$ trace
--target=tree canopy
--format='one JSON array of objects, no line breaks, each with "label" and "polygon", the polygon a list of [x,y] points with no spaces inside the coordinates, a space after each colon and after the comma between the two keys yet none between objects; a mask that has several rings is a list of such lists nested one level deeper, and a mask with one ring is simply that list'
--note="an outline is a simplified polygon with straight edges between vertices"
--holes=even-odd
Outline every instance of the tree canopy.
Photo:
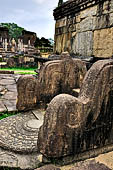
[{"label": "tree canopy", "polygon": [[47,39],[43,37],[41,39],[37,37],[35,44],[35,47],[53,47],[53,40],[51,39]]},{"label": "tree canopy", "polygon": [[8,28],[9,32],[9,34],[10,38],[14,38],[16,41],[22,34],[22,30],[23,32],[24,28],[18,26],[17,24],[13,23],[0,23],[0,26]]}]

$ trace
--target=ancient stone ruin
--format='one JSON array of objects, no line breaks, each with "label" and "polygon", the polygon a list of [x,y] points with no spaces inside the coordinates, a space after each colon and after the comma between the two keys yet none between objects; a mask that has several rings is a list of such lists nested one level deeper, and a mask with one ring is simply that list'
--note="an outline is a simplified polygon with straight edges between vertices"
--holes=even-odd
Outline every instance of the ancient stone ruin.
[{"label": "ancient stone ruin", "polygon": [[[23,110],[32,109],[31,111],[24,112],[4,119],[0,121],[0,166],[19,167],[22,169],[34,169],[42,163],[55,159],[59,160],[63,160],[63,162],[68,163],[67,156],[72,161],[87,158],[112,150],[113,137],[112,120],[112,95],[113,63],[112,59],[97,62],[91,67],[87,73],[85,65],[82,61],[71,59],[69,53],[63,53],[61,56],[61,60],[47,63],[41,68],[39,78],[31,76],[32,77],[20,77],[17,83],[18,97],[18,101],[17,105],[19,110]],[[47,97],[47,103],[50,102],[46,110],[40,110],[39,106],[46,102]],[[47,95],[41,86],[42,81],[44,86],[48,92]],[[80,93],[75,91],[80,87]],[[37,110],[32,108],[37,105]],[[58,85],[61,82],[60,91]],[[76,93],[73,93],[73,88]]]},{"label": "ancient stone ruin", "polygon": [[83,56],[86,57],[91,56],[108,58],[112,56],[113,54],[113,45],[112,47],[113,41],[112,37],[113,31],[113,1],[111,0],[69,0],[64,3],[60,3],[62,4],[54,10],[54,17],[56,21],[55,32],[55,52],[60,53],[64,51],[68,51],[69,52],[74,53],[79,56]]},{"label": "ancient stone ruin", "polygon": [[[38,146],[41,153],[48,157],[60,157],[75,154],[73,155],[89,150],[93,150],[94,148],[98,148],[113,143],[113,132],[112,125],[113,121],[112,120],[113,116],[112,111],[112,102],[113,94],[112,90],[113,84],[113,60],[109,60],[101,61],[96,62],[86,74],[82,84],[78,98],[72,96],[67,94],[61,94],[55,97],[50,103],[45,113],[43,126],[39,130],[38,142]],[[56,145],[53,144],[56,143]]]},{"label": "ancient stone ruin", "polygon": [[86,73],[86,67],[85,63],[78,59],[72,59],[69,54],[65,53],[64,52],[61,56],[60,60],[56,60],[48,62],[47,61],[43,67],[42,67],[38,76],[39,77],[33,76],[24,76],[20,77],[17,84],[18,96],[17,106],[18,110],[27,110],[31,108],[33,108],[38,105],[42,105],[42,107],[46,106],[46,104],[50,102],[53,97],[61,93],[66,93],[70,94],[77,95],[82,83],[84,77]]},{"label": "ancient stone ruin", "polygon": [[[91,68],[87,71],[85,62],[79,59],[74,59],[70,57],[69,53],[65,52],[60,55],[59,60],[56,60],[47,62],[40,68],[38,76],[25,76],[19,77],[18,81],[14,82],[15,79],[10,80],[11,84],[7,87],[0,89],[0,102],[3,102],[3,92],[7,99],[9,90],[11,94],[13,89],[13,94],[18,92],[16,105],[19,112],[18,114],[4,119],[0,120],[0,167],[9,167],[25,169],[35,169],[43,163],[58,162],[62,161],[65,164],[72,162],[97,156],[98,154],[107,152],[113,150],[113,105],[113,59],[107,59],[99,61],[93,64]],[[68,51],[80,56],[86,57],[91,56],[108,58],[112,57],[113,50],[112,41],[112,29],[113,2],[109,0],[70,0],[66,2],[59,1],[59,6],[54,11],[54,15],[56,22],[55,43],[55,52],[60,53],[63,51]],[[90,165],[83,164],[79,166],[82,170],[88,168]],[[17,91],[11,87],[12,82],[17,83]],[[100,165],[98,163],[92,162],[94,168],[95,164],[95,169],[99,169]],[[3,78],[2,76],[2,83],[6,85],[7,77]],[[102,165],[103,169],[108,169]],[[4,103],[3,107],[6,108]],[[60,168],[52,167],[56,169]]]},{"label": "ancient stone ruin", "polygon": [[36,38],[36,33],[24,30],[22,32],[22,36],[19,37],[16,43],[16,40],[13,38],[12,40],[11,37],[9,35],[9,31],[8,29],[4,27],[0,27],[0,54],[3,54],[3,52],[10,53],[8,52],[12,53],[11,52],[13,53],[18,52],[29,52],[30,50],[33,51],[34,49],[34,45]]}]

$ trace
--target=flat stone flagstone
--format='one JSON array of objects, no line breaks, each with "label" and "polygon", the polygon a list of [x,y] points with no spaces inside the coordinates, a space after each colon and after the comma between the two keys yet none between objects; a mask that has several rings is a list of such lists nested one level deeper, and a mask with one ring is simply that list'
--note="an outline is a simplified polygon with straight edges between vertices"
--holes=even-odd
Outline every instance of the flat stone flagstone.
[{"label": "flat stone flagstone", "polygon": [[0,148],[0,166],[3,167],[9,167],[13,169],[14,168],[20,168],[24,170],[27,169],[33,169],[37,167],[39,163],[40,164],[42,161],[42,155],[38,153],[35,152],[31,154],[32,153],[28,154],[30,153],[24,154],[14,153],[14,152],[3,150],[5,149]]},{"label": "flat stone flagstone", "polygon": [[0,74],[0,112],[10,111],[8,112],[16,111],[16,105],[17,93],[17,89],[16,85],[17,81],[20,76],[21,75],[17,75],[11,74],[12,75],[6,74]]}]

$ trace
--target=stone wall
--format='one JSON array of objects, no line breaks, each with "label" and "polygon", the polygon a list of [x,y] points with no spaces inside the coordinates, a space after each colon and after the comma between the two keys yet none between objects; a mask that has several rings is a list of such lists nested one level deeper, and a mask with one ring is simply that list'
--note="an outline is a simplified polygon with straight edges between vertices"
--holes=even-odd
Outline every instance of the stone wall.
[{"label": "stone wall", "polygon": [[71,0],[73,1],[68,1],[61,6],[55,9],[54,12],[54,16],[56,21],[55,30],[55,52],[56,52],[60,53],[64,51],[68,51],[77,54],[75,55],[86,56],[84,57],[91,56],[108,58],[112,56],[113,52],[113,1],[111,0],[100,0],[96,1],[92,0],[92,1],[87,0],[87,1],[81,0],[83,1],[77,0]]},{"label": "stone wall", "polygon": [[36,60],[32,57],[22,56],[19,56],[15,57],[11,57],[6,60],[6,64],[7,63],[5,66],[4,65],[0,67],[5,68],[3,67],[7,68],[8,66],[8,68],[11,67],[23,67],[28,68],[33,67],[37,68],[38,67],[38,63],[34,61]]}]

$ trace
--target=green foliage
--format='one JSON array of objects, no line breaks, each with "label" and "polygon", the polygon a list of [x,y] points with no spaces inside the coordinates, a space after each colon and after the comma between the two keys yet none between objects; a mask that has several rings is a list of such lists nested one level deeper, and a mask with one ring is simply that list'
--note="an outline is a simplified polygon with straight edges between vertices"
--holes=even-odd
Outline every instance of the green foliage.
[{"label": "green foliage", "polygon": [[58,5],[58,7],[62,5],[63,4],[63,0],[59,0]]},{"label": "green foliage", "polygon": [[51,46],[54,46],[54,40],[51,38],[47,39],[50,41]]},{"label": "green foliage", "polygon": [[9,29],[9,34],[10,38],[14,38],[16,41],[18,38],[19,37],[22,35],[22,30],[23,32],[24,28],[18,26],[17,24],[13,23],[1,23],[0,26],[5,27]]},{"label": "green foliage", "polygon": [[33,71],[34,72],[31,72],[27,71],[29,72],[21,71],[19,73],[19,71],[14,74],[25,74],[23,75],[28,74],[32,74],[33,75],[37,74],[37,73]]},{"label": "green foliage", "polygon": [[0,58],[0,62],[2,62],[2,60],[4,59]]},{"label": "green foliage", "polygon": [[37,37],[35,44],[35,47],[53,47],[53,40],[51,39],[47,39],[43,37],[41,39]]}]

